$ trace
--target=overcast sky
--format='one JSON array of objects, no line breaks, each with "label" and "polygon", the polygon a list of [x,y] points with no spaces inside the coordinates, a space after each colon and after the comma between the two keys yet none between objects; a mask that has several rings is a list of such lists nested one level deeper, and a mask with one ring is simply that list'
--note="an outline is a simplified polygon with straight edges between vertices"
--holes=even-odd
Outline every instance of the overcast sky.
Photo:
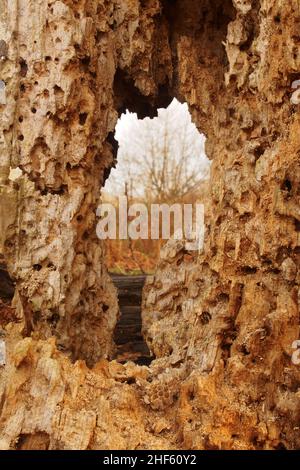
[{"label": "overcast sky", "polygon": [[120,117],[116,127],[115,137],[119,144],[118,163],[116,168],[111,170],[111,174],[104,187],[104,192],[114,195],[124,194],[125,182],[130,179],[134,181],[137,192],[142,191],[142,183],[146,167],[155,152],[156,164],[159,172],[161,163],[165,134],[168,133],[168,140],[170,159],[173,159],[173,164],[180,164],[184,153],[190,155],[185,169],[181,168],[182,178],[187,178],[192,172],[196,173],[199,181],[209,176],[210,163],[205,154],[205,136],[199,132],[193,123],[186,103],[181,105],[175,98],[167,109],[158,109],[158,116],[152,119],[148,118],[139,120],[136,114],[128,111]]}]

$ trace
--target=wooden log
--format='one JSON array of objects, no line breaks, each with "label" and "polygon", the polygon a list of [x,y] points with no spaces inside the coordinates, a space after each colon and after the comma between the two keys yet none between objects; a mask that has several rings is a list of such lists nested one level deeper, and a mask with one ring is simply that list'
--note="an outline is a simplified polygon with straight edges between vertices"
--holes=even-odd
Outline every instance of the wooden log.
[{"label": "wooden log", "polygon": [[115,330],[114,339],[117,346],[117,356],[121,360],[133,360],[139,363],[147,363],[151,360],[149,350],[141,333],[142,325],[141,313],[142,291],[147,276],[123,276],[111,275],[112,279],[118,291],[119,304],[121,316]]}]

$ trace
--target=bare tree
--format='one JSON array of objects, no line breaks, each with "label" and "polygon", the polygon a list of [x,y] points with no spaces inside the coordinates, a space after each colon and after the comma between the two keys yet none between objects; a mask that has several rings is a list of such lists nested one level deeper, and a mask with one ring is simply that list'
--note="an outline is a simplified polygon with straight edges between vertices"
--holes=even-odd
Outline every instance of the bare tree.
[{"label": "bare tree", "polygon": [[113,171],[105,190],[116,193],[124,193],[125,181],[130,188],[131,196],[150,202],[154,200],[158,202],[171,202],[180,200],[200,182],[208,177],[209,173],[210,163],[205,154],[204,146],[205,142],[205,136],[199,133],[192,121],[187,105],[174,100],[168,108],[158,110],[158,116],[153,119],[147,118],[140,121],[135,114],[128,113],[122,116],[116,130],[116,138],[120,144],[117,169]]}]

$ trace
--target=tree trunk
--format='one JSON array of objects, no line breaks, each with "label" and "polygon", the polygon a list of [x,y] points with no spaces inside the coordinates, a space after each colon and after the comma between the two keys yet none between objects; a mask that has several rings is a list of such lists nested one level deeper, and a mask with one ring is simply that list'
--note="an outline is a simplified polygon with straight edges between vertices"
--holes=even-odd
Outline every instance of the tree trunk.
[{"label": "tree trunk", "polygon": [[[170,449],[174,448],[215,449],[299,448],[299,366],[292,363],[292,343],[299,338],[299,195],[300,165],[299,105],[290,103],[292,82],[300,77],[299,33],[299,1],[259,0],[192,0],[106,1],[0,0],[0,139],[1,249],[11,277],[17,283],[13,304],[19,320],[5,325],[1,341],[2,361],[0,368],[0,448],[99,449]],[[117,296],[102,261],[102,245],[96,237],[96,212],[100,191],[113,160],[112,134],[118,115],[128,108],[142,116],[153,115],[157,107],[167,105],[174,96],[188,102],[195,124],[208,136],[206,152],[213,161],[209,196],[206,202],[206,235],[204,251],[198,255],[171,243],[164,249],[158,272],[147,284],[144,297],[144,334],[157,359],[148,367],[105,360],[113,354],[113,332],[118,316]],[[10,169],[19,166],[23,174],[15,181],[8,180]]]}]

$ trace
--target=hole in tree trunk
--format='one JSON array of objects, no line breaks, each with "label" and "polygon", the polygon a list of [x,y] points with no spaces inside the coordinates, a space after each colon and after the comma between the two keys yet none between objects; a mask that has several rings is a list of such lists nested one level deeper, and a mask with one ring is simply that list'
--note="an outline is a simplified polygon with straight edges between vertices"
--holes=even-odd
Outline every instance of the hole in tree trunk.
[{"label": "hole in tree trunk", "polygon": [[[153,274],[160,255],[160,248],[177,233],[186,234],[186,206],[193,207],[194,217],[199,200],[203,197],[203,192],[210,170],[210,164],[205,154],[205,136],[199,132],[193,122],[187,106],[174,99],[167,108],[149,109],[140,110],[140,115],[148,111],[149,116],[142,119],[127,110],[121,117],[116,128],[115,136],[109,135],[109,144],[120,143],[115,154],[117,165],[111,172],[103,189],[99,214],[100,219],[97,228],[98,237],[105,240],[106,264],[118,292],[120,317],[115,329],[114,338],[117,349],[115,358],[120,362],[131,360],[139,364],[149,364],[152,360],[149,349],[142,335],[142,293],[147,274]],[[195,220],[191,220],[191,224],[196,234]],[[129,85],[122,79],[123,87]],[[125,101],[125,106],[129,106],[129,102]],[[126,93],[120,95],[126,98]]]}]

